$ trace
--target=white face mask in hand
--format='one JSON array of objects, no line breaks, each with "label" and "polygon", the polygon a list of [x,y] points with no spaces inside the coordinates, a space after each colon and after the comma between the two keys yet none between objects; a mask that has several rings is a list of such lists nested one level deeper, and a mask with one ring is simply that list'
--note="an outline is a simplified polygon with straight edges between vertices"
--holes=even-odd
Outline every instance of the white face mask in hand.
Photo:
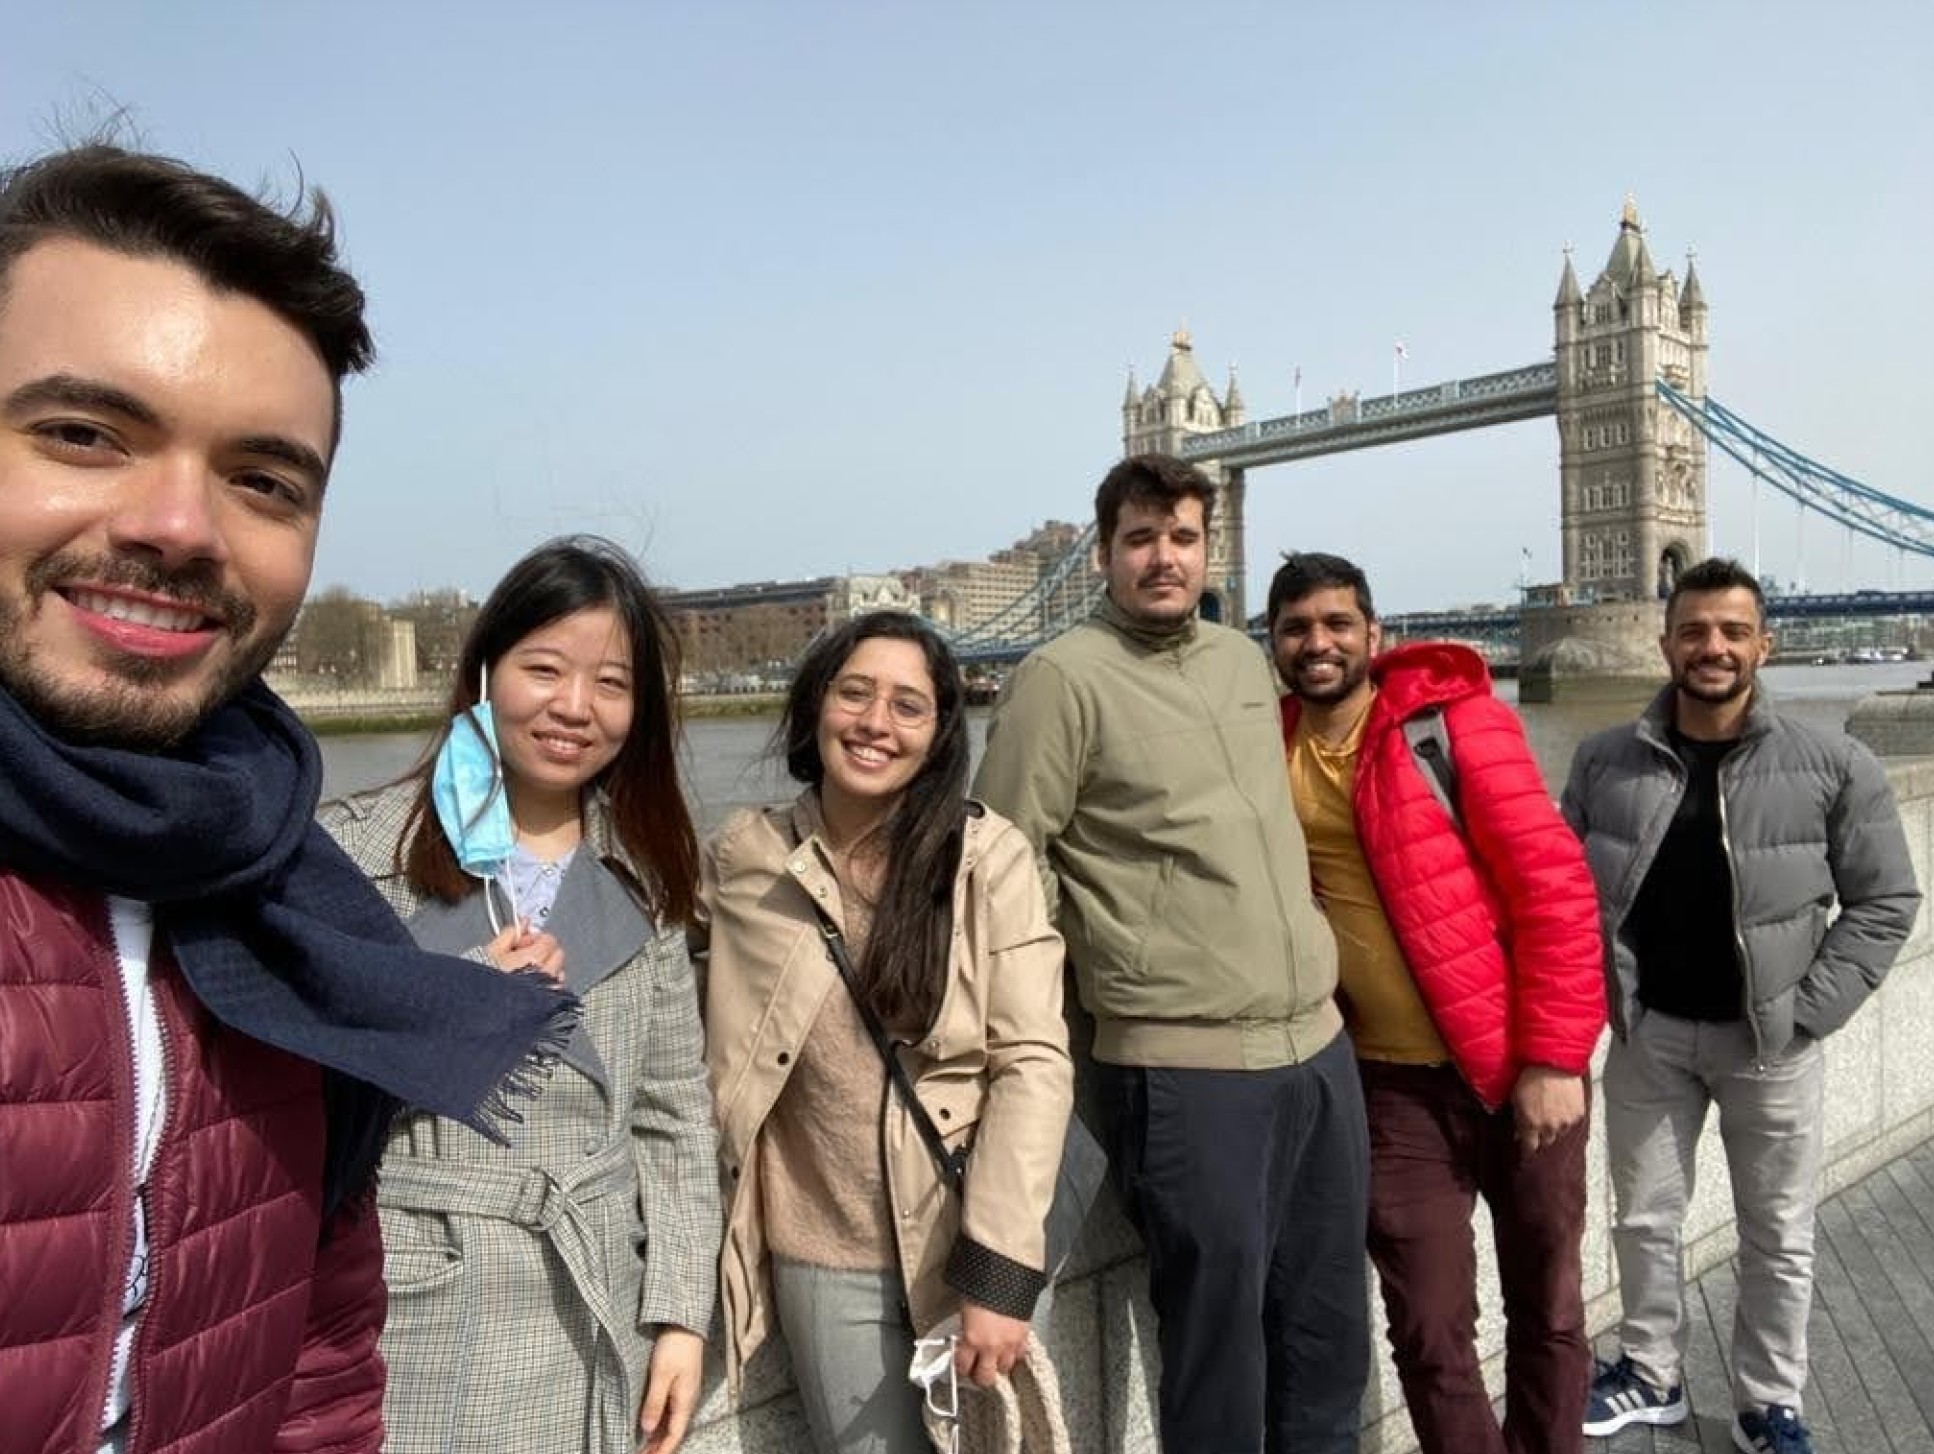
[{"label": "white face mask in hand", "polygon": [[[916,1340],[908,1371],[909,1380],[922,1389],[930,1427],[936,1418],[944,1422],[947,1432],[949,1454],[959,1454],[959,1391],[955,1355],[958,1338],[955,1333],[937,1333]],[[950,1320],[952,1326],[957,1326],[957,1320]]]}]

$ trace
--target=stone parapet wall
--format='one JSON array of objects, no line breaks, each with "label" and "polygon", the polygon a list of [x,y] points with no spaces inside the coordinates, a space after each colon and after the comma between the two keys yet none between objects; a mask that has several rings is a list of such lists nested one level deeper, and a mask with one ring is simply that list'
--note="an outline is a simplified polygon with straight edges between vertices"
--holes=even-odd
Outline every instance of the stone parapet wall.
[{"label": "stone parapet wall", "polygon": [[[1145,1273],[1135,1238],[1115,1204],[1105,1203],[1093,1214],[1083,1243],[1046,1316],[1046,1342],[1056,1362],[1076,1454],[1153,1454],[1157,1447],[1150,1396],[1157,1366],[1154,1320],[1144,1295]],[[1828,1042],[1826,1192],[1830,1195],[1934,1133],[1934,945],[1926,906],[1899,960],[1873,1001]],[[725,1401],[715,1351],[699,1425],[685,1447],[696,1454],[805,1450],[808,1446],[779,1339],[755,1365],[736,1416]],[[1733,1254],[1736,1243],[1723,1151],[1712,1123],[1698,1148],[1701,1171],[1687,1226],[1687,1274],[1694,1277]],[[1611,1198],[1601,1127],[1595,1116],[1588,1166],[1590,1202],[1583,1252],[1588,1319],[1594,1333],[1612,1326],[1619,1314],[1609,1230]],[[1365,1406],[1364,1454],[1399,1454],[1416,1448],[1376,1315],[1375,1362]],[[1925,887],[1934,857],[1934,761],[1895,761],[1887,765],[1901,808],[1918,879]],[[1479,1253],[1482,1350],[1494,1391],[1502,1391],[1502,1321],[1488,1219],[1480,1206],[1474,1230]]]},{"label": "stone parapet wall", "polygon": [[339,689],[298,678],[265,677],[265,682],[299,716],[312,724],[347,718],[432,717],[440,714],[447,699],[447,689],[373,687]]},{"label": "stone parapet wall", "polygon": [[1860,702],[1848,718],[1847,732],[1862,741],[1878,756],[1895,758],[1934,755],[1934,690],[1924,686],[1913,690],[1881,692],[1871,695]]}]

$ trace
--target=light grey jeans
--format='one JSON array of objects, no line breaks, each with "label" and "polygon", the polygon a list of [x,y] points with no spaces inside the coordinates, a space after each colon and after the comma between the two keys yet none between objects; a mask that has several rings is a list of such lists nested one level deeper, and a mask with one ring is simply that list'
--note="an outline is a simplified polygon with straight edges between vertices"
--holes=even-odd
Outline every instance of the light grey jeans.
[{"label": "light grey jeans", "polygon": [[921,1420],[922,1393],[907,1377],[914,1344],[897,1272],[833,1270],[774,1257],[771,1266],[778,1319],[789,1350],[800,1400],[818,1454],[934,1454]]},{"label": "light grey jeans", "polygon": [[1616,1203],[1613,1236],[1623,1308],[1620,1339],[1624,1353],[1661,1389],[1679,1384],[1687,1337],[1681,1254],[1683,1224],[1694,1184],[1696,1146],[1710,1106],[1717,1105],[1738,1228],[1738,1295],[1733,1334],[1733,1392],[1738,1409],[1777,1403],[1800,1409],[1808,1371],[1806,1329],[1813,1282],[1815,1221],[1824,1148],[1824,1055],[1819,1043],[1805,1036],[1763,1064],[1756,1062],[1751,1030],[1745,1023],[1700,1023],[1649,1011],[1642,1013],[1629,1040],[1613,1039],[1602,1079],[1607,1150]]}]

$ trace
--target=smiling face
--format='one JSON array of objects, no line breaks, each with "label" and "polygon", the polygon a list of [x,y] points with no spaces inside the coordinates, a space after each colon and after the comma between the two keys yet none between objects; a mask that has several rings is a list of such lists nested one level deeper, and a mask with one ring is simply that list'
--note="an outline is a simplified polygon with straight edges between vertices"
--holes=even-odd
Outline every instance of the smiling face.
[{"label": "smiling face", "polygon": [[936,734],[936,690],[924,653],[914,641],[870,636],[859,642],[835,675],[820,705],[816,741],[823,769],[820,792],[829,817],[852,809],[869,818],[893,805],[925,764]]},{"label": "smiling face", "polygon": [[635,711],[631,643],[616,613],[609,607],[591,607],[564,616],[524,636],[500,657],[489,673],[489,694],[514,818],[521,803],[527,812],[545,799],[576,801],[579,794],[616,759],[630,731]]},{"label": "smiling face", "polygon": [[1368,691],[1370,661],[1381,645],[1380,626],[1364,614],[1354,587],[1322,587],[1301,598],[1281,604],[1271,625],[1272,654],[1280,675],[1293,694],[1306,703],[1343,704]]},{"label": "smiling face", "polygon": [[1682,698],[1718,707],[1748,694],[1772,647],[1772,636],[1766,631],[1760,608],[1751,590],[1742,586],[1715,591],[1685,591],[1673,604],[1660,645],[1674,685]]},{"label": "smiling face", "polygon": [[310,579],[333,429],[334,388],[326,367],[305,335],[253,298],[212,291],[194,271],[172,261],[132,257],[69,238],[36,244],[12,263],[0,288],[0,683],[53,733],[70,739],[151,748],[175,742],[262,670],[292,623]]},{"label": "smiling face", "polygon": [[1183,621],[1194,611],[1205,587],[1207,544],[1202,500],[1186,495],[1171,510],[1163,503],[1146,503],[1130,498],[1122,503],[1113,534],[1100,551],[1100,562],[1106,574],[1108,595],[1128,616],[1153,625],[1169,625]]}]

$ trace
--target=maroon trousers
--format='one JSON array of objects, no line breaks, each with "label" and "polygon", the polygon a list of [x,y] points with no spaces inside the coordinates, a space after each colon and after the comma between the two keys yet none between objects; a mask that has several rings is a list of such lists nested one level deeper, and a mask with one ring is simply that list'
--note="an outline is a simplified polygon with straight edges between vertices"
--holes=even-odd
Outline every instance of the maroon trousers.
[{"label": "maroon trousers", "polygon": [[[1581,1240],[1585,1209],[1587,1119],[1532,1158],[1519,1153],[1511,1110],[1487,1112],[1452,1067],[1361,1062],[1372,1162],[1368,1249],[1381,1281],[1393,1353],[1409,1412],[1425,1454],[1579,1454],[1592,1365],[1581,1294]],[[1506,1321],[1506,1414],[1500,1430],[1484,1385],[1476,1352],[1476,1260],[1471,1218],[1479,1194],[1490,1208]]]}]

